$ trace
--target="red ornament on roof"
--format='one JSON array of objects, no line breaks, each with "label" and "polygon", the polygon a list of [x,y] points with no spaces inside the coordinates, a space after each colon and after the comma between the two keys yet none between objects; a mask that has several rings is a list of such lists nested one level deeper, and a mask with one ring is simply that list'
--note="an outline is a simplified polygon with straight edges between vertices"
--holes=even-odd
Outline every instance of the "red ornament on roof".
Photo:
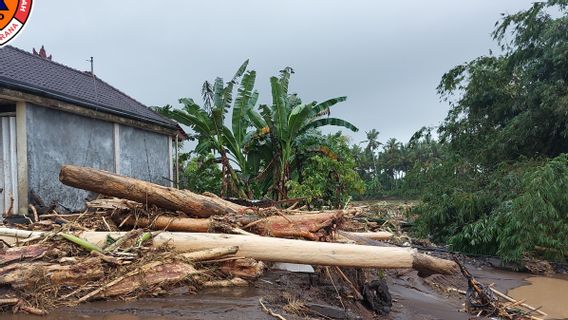
[{"label": "red ornament on roof", "polygon": [[33,54],[40,57],[51,61],[52,59],[52,55],[47,56],[46,50],[45,49],[43,45],[42,46],[38,53],[35,49],[34,47],[33,50]]}]

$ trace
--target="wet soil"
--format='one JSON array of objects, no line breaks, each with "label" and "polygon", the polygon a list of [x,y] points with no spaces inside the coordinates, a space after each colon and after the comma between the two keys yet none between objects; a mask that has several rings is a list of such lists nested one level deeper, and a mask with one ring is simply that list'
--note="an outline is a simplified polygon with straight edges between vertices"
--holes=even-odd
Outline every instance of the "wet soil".
[{"label": "wet soil", "polygon": [[[263,298],[268,308],[290,320],[310,318],[314,319],[323,318],[313,314],[289,314],[281,308],[292,300],[307,304],[322,306],[321,311],[339,319],[393,319],[471,319],[469,315],[463,312],[464,297],[458,293],[446,291],[448,287],[465,289],[466,283],[461,275],[449,276],[433,275],[426,278],[420,278],[414,270],[393,270],[385,274],[393,300],[391,313],[383,317],[375,315],[353,299],[350,290],[337,284],[337,289],[319,274],[303,274],[278,271],[269,271],[251,287],[241,288],[206,289],[197,294],[189,294],[181,290],[164,297],[146,298],[128,302],[96,302],[84,304],[72,309],[60,309],[51,312],[49,316],[42,318],[47,320],[78,319],[107,320],[140,320],[155,319],[168,320],[191,319],[274,319],[259,308],[259,298]],[[529,283],[523,280],[528,276],[524,274],[470,266],[470,271],[483,283],[495,283],[496,288],[505,291]],[[37,319],[36,316],[0,314],[0,319]],[[344,305],[347,312],[342,312]]]}]

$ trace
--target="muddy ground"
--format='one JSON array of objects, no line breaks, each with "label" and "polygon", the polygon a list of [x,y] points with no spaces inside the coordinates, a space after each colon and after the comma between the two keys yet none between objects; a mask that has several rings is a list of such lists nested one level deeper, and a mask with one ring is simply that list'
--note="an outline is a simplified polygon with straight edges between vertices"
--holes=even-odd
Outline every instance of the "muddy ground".
[{"label": "muddy ground", "polygon": [[[84,304],[72,309],[53,310],[46,320],[67,319],[119,320],[161,319],[165,320],[194,319],[275,319],[261,310],[259,299],[263,298],[267,307],[289,320],[310,318],[327,319],[471,319],[469,315],[460,311],[463,307],[464,299],[460,294],[446,292],[447,287],[457,287],[465,290],[466,282],[460,275],[450,276],[433,275],[425,278],[418,277],[416,271],[408,270],[388,271],[384,276],[387,281],[393,301],[391,312],[384,316],[375,315],[353,299],[350,290],[337,283],[331,284],[325,272],[318,274],[301,274],[282,271],[269,271],[251,287],[240,288],[207,289],[197,294],[191,294],[181,290],[166,296],[142,299],[129,302],[96,302]],[[469,266],[471,272],[483,283],[495,283],[496,288],[505,292],[509,289],[525,284],[526,274]],[[290,303],[294,306],[306,305],[305,309],[300,308],[296,314],[284,311],[283,306]],[[0,315],[0,319],[31,319],[30,315]],[[346,306],[347,312],[343,311],[342,305]],[[342,297],[338,298],[337,291]]]}]

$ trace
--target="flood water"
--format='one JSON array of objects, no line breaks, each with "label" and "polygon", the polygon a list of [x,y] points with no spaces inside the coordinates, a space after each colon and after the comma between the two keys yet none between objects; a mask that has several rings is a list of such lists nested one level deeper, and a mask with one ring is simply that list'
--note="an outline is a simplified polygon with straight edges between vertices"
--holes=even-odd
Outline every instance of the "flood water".
[{"label": "flood water", "polygon": [[545,319],[568,319],[568,277],[550,277],[536,276],[527,278],[526,280],[528,284],[509,290],[508,294],[517,300],[527,299],[524,302],[534,307],[542,306],[542,310],[550,315]]}]

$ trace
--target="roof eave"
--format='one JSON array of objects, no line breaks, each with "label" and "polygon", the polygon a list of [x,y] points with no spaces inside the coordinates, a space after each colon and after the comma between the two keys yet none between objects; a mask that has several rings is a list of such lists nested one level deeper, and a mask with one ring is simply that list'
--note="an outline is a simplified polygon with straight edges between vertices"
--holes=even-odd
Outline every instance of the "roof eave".
[{"label": "roof eave", "polygon": [[157,121],[153,119],[142,117],[138,115],[123,111],[110,107],[98,104],[94,104],[88,101],[82,100],[49,90],[32,86],[31,85],[6,79],[0,76],[0,86],[9,89],[17,90],[29,93],[48,98],[54,99],[73,104],[95,110],[96,111],[103,112],[140,121],[150,123],[170,129],[177,130],[176,124]]}]

